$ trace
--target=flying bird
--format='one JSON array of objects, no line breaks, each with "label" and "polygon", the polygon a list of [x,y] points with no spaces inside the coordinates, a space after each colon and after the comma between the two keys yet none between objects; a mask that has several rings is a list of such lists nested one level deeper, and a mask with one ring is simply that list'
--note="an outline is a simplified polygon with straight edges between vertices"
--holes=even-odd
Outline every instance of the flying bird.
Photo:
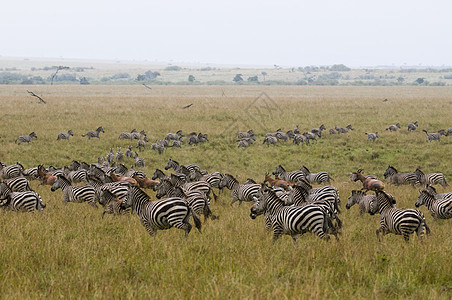
[{"label": "flying bird", "polygon": [[190,104],[188,105],[183,107],[183,109],[186,109],[192,106],[194,104]]}]

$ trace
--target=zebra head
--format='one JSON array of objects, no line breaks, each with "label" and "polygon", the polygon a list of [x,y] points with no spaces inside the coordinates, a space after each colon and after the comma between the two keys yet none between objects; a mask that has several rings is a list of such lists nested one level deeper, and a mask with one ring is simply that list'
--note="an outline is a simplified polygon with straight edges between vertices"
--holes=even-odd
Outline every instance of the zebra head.
[{"label": "zebra head", "polygon": [[167,195],[170,190],[173,186],[170,180],[162,180],[160,183],[155,186],[155,188],[157,191],[156,198],[159,199],[160,199],[166,195]]},{"label": "zebra head", "polygon": [[365,195],[365,192],[358,190],[352,190],[352,194],[349,196],[348,201],[346,205],[346,209],[350,209],[353,205],[357,204],[361,198]]},{"label": "zebra head", "polygon": [[280,165],[278,166],[277,166],[275,170],[272,174],[275,175],[280,175],[280,174],[285,172],[285,169]]},{"label": "zebra head", "polygon": [[384,178],[390,177],[396,173],[397,173],[397,170],[393,167],[390,165],[389,165],[384,174]]},{"label": "zebra head", "polygon": [[258,192],[257,191],[257,196],[256,200],[250,210],[250,216],[253,220],[254,219],[259,215],[261,215],[265,213],[267,206],[268,190],[270,189],[264,184],[262,184],[262,185]]},{"label": "zebra head", "polygon": [[419,196],[415,204],[415,207],[419,207],[426,204],[427,200],[433,200],[435,197],[431,190],[427,189],[423,189],[425,190],[419,190],[420,195]]}]

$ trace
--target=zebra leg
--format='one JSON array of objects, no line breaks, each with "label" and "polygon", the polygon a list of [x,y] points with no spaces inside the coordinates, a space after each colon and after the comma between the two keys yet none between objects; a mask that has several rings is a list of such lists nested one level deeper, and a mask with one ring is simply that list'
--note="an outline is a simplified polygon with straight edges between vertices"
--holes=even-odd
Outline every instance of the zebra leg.
[{"label": "zebra leg", "polygon": [[[377,240],[378,238],[379,242],[382,242],[384,234],[384,231],[382,227],[380,227],[380,228],[376,230]],[[380,236],[380,231],[382,234],[381,238]]]},{"label": "zebra leg", "polygon": [[153,228],[147,220],[141,219],[140,220],[142,224],[145,228],[148,233],[152,236],[154,236],[155,235],[157,231]]},{"label": "zebra leg", "polygon": [[[231,203],[230,204],[232,208],[233,204],[233,203],[237,201],[238,199],[234,197],[233,196]],[[239,204],[240,206],[240,201]]]},{"label": "zebra leg", "polygon": [[210,191],[211,191],[214,197],[214,200],[217,201],[217,196],[214,192],[213,188],[211,188],[209,192],[210,195]]}]

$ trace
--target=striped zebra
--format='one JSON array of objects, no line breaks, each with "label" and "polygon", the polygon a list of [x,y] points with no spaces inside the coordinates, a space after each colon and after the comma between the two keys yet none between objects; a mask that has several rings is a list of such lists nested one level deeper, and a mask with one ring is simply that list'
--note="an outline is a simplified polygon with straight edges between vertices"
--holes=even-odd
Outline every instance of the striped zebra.
[{"label": "striped zebra", "polygon": [[38,172],[38,167],[31,167],[33,168],[24,169],[22,172],[23,176],[29,180],[35,180],[39,179]]},{"label": "striped zebra", "polygon": [[123,132],[119,135],[118,139],[127,139],[132,140],[133,138],[132,136],[132,132]]},{"label": "striped zebra", "polygon": [[425,174],[418,168],[413,172],[416,174],[419,181],[422,185],[426,185],[427,184],[431,185],[435,184],[439,184],[444,187],[448,186],[446,179],[443,173],[437,173]]},{"label": "striped zebra", "polygon": [[218,172],[214,172],[206,174],[204,174],[199,170],[194,170],[194,171],[190,173],[190,180],[193,181],[204,181],[208,182],[211,186],[219,189],[219,192],[223,191],[220,187],[220,182],[224,175],[222,173]]},{"label": "striped zebra", "polygon": [[[343,133],[347,133],[351,130],[355,130],[354,129],[351,124],[350,124],[345,127],[339,127],[335,126],[335,131],[339,134]],[[331,135],[331,130],[330,133]]]},{"label": "striped zebra", "polygon": [[247,138],[251,138],[249,139],[255,140],[255,136],[254,133],[252,129],[251,129],[247,132],[241,132],[237,133],[237,139],[241,140],[242,139]]},{"label": "striped zebra", "polygon": [[82,134],[82,138],[83,137],[87,136],[89,138],[87,139],[96,138],[100,138],[100,132],[105,133],[103,127],[101,126],[99,127],[94,131],[89,131],[85,134]]},{"label": "striped zebra", "polygon": [[348,201],[346,205],[346,209],[350,209],[353,205],[358,204],[360,216],[361,215],[365,213],[370,213],[370,209],[373,202],[377,200],[375,195],[366,195],[365,191],[357,190],[351,190],[352,194],[349,196]]},{"label": "striped zebra", "polygon": [[409,123],[408,126],[408,132],[413,131],[415,131],[417,129],[418,125],[418,121],[417,121],[413,123]]},{"label": "striped zebra", "polygon": [[179,130],[175,133],[170,133],[166,134],[165,139],[166,140],[171,141],[169,140],[174,140],[181,141],[183,136],[185,135],[182,134],[182,130]]},{"label": "striped zebra", "polygon": [[330,180],[333,180],[327,172],[323,171],[316,173],[311,173],[307,167],[303,165],[300,169],[305,175],[306,180],[310,183],[318,183],[316,184],[330,183]]},{"label": "striped zebra", "polygon": [[428,141],[429,142],[433,141],[435,140],[440,141],[441,135],[442,135],[444,131],[442,132],[429,133],[425,130],[421,130],[426,133]]},{"label": "striped zebra", "polygon": [[158,230],[163,230],[175,227],[185,231],[185,236],[187,237],[191,230],[192,226],[189,222],[190,215],[192,215],[196,228],[201,232],[201,221],[193,210],[184,199],[175,197],[155,201],[151,201],[148,195],[140,189],[136,187],[130,187],[126,203],[127,206],[131,206],[133,213],[137,214],[142,224],[150,235],[152,236],[156,234]]},{"label": "striped zebra", "polygon": [[295,243],[298,235],[302,235],[307,232],[312,232],[322,239],[329,240],[329,237],[327,233],[332,223],[326,211],[319,206],[313,204],[309,204],[304,206],[285,206],[283,201],[276,196],[275,192],[267,188],[259,191],[259,196],[250,210],[250,218],[255,219],[258,215],[267,214],[270,221],[273,232],[273,244],[284,234],[290,235]]},{"label": "striped zebra", "polygon": [[308,191],[308,201],[313,201],[324,195],[330,195],[334,197],[334,199],[331,198],[331,202],[333,203],[336,201],[340,204],[339,192],[337,188],[333,186],[325,186],[316,188],[312,188],[312,187],[308,182],[304,180],[301,180],[296,183],[296,185],[301,186],[306,190]]},{"label": "striped zebra", "polygon": [[291,191],[290,189],[286,202],[285,201],[286,205],[303,206],[309,204],[314,204],[319,206],[325,210],[330,218],[336,220],[336,225],[332,229],[331,233],[337,233],[342,227],[342,222],[337,215],[340,211],[338,205],[337,198],[333,195],[327,193],[319,194],[309,194],[308,190],[303,187],[299,185],[294,185]]},{"label": "striped zebra", "polygon": [[97,208],[95,200],[95,188],[90,185],[80,186],[72,186],[70,181],[62,175],[58,175],[57,179],[51,188],[51,191],[54,192],[61,187],[63,194],[63,203],[66,204],[69,202],[80,203],[87,202],[93,207]]},{"label": "striped zebra", "polygon": [[128,182],[118,182],[106,183],[102,185],[95,188],[96,193],[95,196],[95,200],[105,208],[102,214],[102,219],[106,213],[116,215],[129,213],[131,209],[128,207],[122,208],[122,206],[125,202],[127,197],[130,185]]},{"label": "striped zebra", "polygon": [[[372,215],[379,211],[380,215],[380,228],[376,230],[377,237],[381,242],[385,234],[389,233],[393,233],[397,235],[402,235],[405,241],[408,242],[410,234],[416,232],[419,239],[422,243],[422,237],[424,233],[424,227],[428,235],[430,230],[426,223],[425,218],[422,212],[416,209],[401,209],[395,208],[395,199],[383,191],[376,191],[377,200],[371,204],[370,214]],[[380,238],[380,233],[382,234]]]},{"label": "striped zebra", "polygon": [[29,182],[25,177],[19,176],[21,177],[17,177],[10,179],[0,181],[5,184],[12,192],[19,192],[32,191],[31,186],[30,188]]},{"label": "striped zebra", "polygon": [[132,146],[128,146],[128,147],[125,151],[125,155],[127,158],[131,158],[133,155]]},{"label": "striped zebra", "polygon": [[123,161],[124,157],[124,155],[122,151],[121,152],[121,147],[117,147],[117,151],[115,157],[118,162]]},{"label": "striped zebra", "polygon": [[435,194],[428,190],[429,189],[425,189],[420,192],[419,190],[420,194],[415,204],[416,207],[420,207],[421,205],[425,204],[434,219],[447,219],[452,218],[452,198],[446,199],[447,198],[440,199],[436,199]]},{"label": "striped zebra", "polygon": [[141,132],[137,132],[136,130],[132,132],[132,139],[139,139],[137,140],[143,139],[147,137],[147,135],[143,129]]},{"label": "striped zebra", "polygon": [[0,177],[3,179],[9,179],[21,176],[23,175],[24,168],[18,161],[16,164],[8,166],[4,165],[5,164],[0,165]]},{"label": "striped zebra", "polygon": [[277,137],[273,136],[266,136],[263,142],[264,145],[266,143],[269,148],[270,143],[271,144],[275,146],[277,145],[278,141]]},{"label": "striped zebra", "polygon": [[259,191],[260,185],[258,184],[252,184],[240,185],[238,181],[230,174],[224,174],[224,175],[220,182],[219,187],[222,188],[226,187],[231,190],[232,200],[230,204],[232,206],[234,202],[239,201],[239,207],[243,201],[251,202],[256,200],[257,192]]},{"label": "striped zebra", "polygon": [[432,186],[430,185],[426,185],[426,189],[430,191],[435,197],[435,199],[452,199],[452,192],[446,193],[437,193],[436,189]]},{"label": "striped zebra", "polygon": [[390,184],[399,185],[403,185],[410,184],[413,186],[420,183],[419,182],[418,178],[415,173],[399,173],[396,168],[390,165],[389,165],[384,174],[384,178],[389,178],[389,182]]},{"label": "striped zebra", "polygon": [[181,165],[176,161],[169,159],[167,165],[165,166],[165,170],[169,170],[171,168],[176,172],[182,173],[186,173],[181,171],[181,168],[184,167],[188,169],[188,174],[185,175],[189,176],[190,172],[194,171],[195,170],[200,170],[200,168],[199,166],[195,164]]},{"label": "striped zebra", "polygon": [[[217,197],[213,191],[209,183],[205,181],[201,181],[191,182],[181,184],[174,183],[174,180],[163,179],[160,183],[155,186],[155,188],[157,191],[156,197],[159,199],[163,197],[168,195],[173,188],[180,186],[185,192],[190,191],[196,190],[204,193],[209,198],[211,191],[216,201]],[[174,174],[171,174],[171,178],[174,179]]]},{"label": "striped zebra", "polygon": [[275,170],[272,174],[276,176],[278,176],[283,180],[288,181],[293,183],[297,183],[298,181],[306,179],[305,178],[305,174],[301,171],[298,170],[290,172],[286,172],[286,170],[280,165],[278,166],[277,166]]},{"label": "striped zebra", "polygon": [[73,136],[73,132],[74,131],[70,130],[66,133],[59,133],[57,137],[57,142],[58,140],[62,140],[64,139],[69,140],[69,137],[72,136]]},{"label": "striped zebra", "polygon": [[322,131],[325,130],[326,130],[326,128],[324,124],[323,124],[318,128],[313,128],[311,131],[311,133],[313,133],[317,135],[319,137],[321,137]]},{"label": "striped zebra", "polygon": [[31,142],[33,138],[37,139],[37,136],[35,132],[33,132],[28,135],[24,136],[19,136],[15,141],[15,143],[21,144],[23,142],[29,143]]},{"label": "striped zebra", "polygon": [[43,203],[40,195],[33,191],[14,192],[4,183],[0,181],[0,206],[4,208],[8,208],[14,211],[24,211],[31,212],[36,210],[42,213],[44,208],[46,207]]},{"label": "striped zebra", "polygon": [[398,131],[401,127],[400,123],[398,123],[394,125],[391,125],[387,128],[385,129],[390,131],[392,132],[393,131]]},{"label": "striped zebra", "polygon": [[145,162],[144,158],[139,157],[137,152],[134,152],[133,158],[135,159],[135,167],[145,167]]},{"label": "striped zebra", "polygon": [[79,169],[81,170],[72,171],[65,173],[66,178],[71,182],[74,183],[86,182],[87,180],[88,175],[88,171],[84,169]]},{"label": "striped zebra", "polygon": [[380,136],[378,136],[378,132],[374,132],[376,133],[364,133],[367,135],[367,139],[368,141],[372,141],[372,143],[376,141],[375,140]]},{"label": "striped zebra", "polygon": [[163,171],[159,169],[156,169],[151,179],[154,180],[159,179],[161,180],[165,178],[170,179],[170,175],[165,175]]}]

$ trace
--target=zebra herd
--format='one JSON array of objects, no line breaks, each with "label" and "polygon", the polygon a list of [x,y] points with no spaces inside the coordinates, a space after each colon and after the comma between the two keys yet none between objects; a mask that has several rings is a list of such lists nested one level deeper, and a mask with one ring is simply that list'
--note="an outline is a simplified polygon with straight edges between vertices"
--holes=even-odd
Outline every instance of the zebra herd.
[{"label": "zebra herd", "polygon": [[[200,231],[202,226],[199,216],[204,214],[204,223],[209,217],[213,220],[218,219],[211,211],[211,194],[216,202],[217,198],[214,188],[220,192],[226,188],[230,190],[231,206],[236,202],[240,205],[244,202],[252,203],[249,216],[253,219],[260,215],[264,215],[265,228],[273,231],[273,242],[277,241],[283,234],[290,235],[294,241],[306,232],[310,232],[327,241],[332,234],[338,241],[342,228],[339,192],[337,188],[329,185],[333,179],[325,170],[312,174],[304,164],[299,170],[287,171],[279,164],[272,173],[276,179],[286,181],[287,185],[270,187],[250,179],[242,184],[231,174],[216,172],[209,173],[195,164],[181,165],[177,161],[169,159],[164,169],[174,171],[168,174],[156,168],[151,180],[143,171],[128,168],[123,165],[113,166],[106,162],[89,164],[85,162],[74,161],[68,166],[60,168],[38,166],[26,169],[19,163],[8,165],[0,162],[0,207],[13,210],[36,211],[42,212],[45,206],[40,195],[31,189],[29,180],[40,180],[42,185],[49,185],[52,192],[62,189],[62,203],[87,203],[95,209],[100,205],[104,208],[102,216],[106,213],[118,215],[132,212],[137,215],[140,221],[150,235],[154,235],[156,231],[174,227],[183,230],[187,236],[192,228],[190,221],[192,217],[196,228]],[[380,214],[380,226],[376,232],[379,239],[387,233],[401,234],[407,242],[410,235],[415,232],[421,241],[424,234],[431,232],[421,211],[413,208],[401,209],[395,207],[396,201],[394,196],[376,189],[374,196],[359,190],[353,190],[345,208],[350,209],[354,204],[358,204],[360,214]],[[389,166],[383,175],[392,185],[426,185],[425,189],[421,191],[415,206],[425,205],[434,218],[443,219],[452,218],[452,193],[439,194],[433,186],[437,184],[448,187],[445,177],[442,173],[424,174],[418,167],[414,172],[400,173],[393,166]],[[146,188],[155,192],[155,199],[143,190]],[[322,185],[314,189],[312,184]]]}]

